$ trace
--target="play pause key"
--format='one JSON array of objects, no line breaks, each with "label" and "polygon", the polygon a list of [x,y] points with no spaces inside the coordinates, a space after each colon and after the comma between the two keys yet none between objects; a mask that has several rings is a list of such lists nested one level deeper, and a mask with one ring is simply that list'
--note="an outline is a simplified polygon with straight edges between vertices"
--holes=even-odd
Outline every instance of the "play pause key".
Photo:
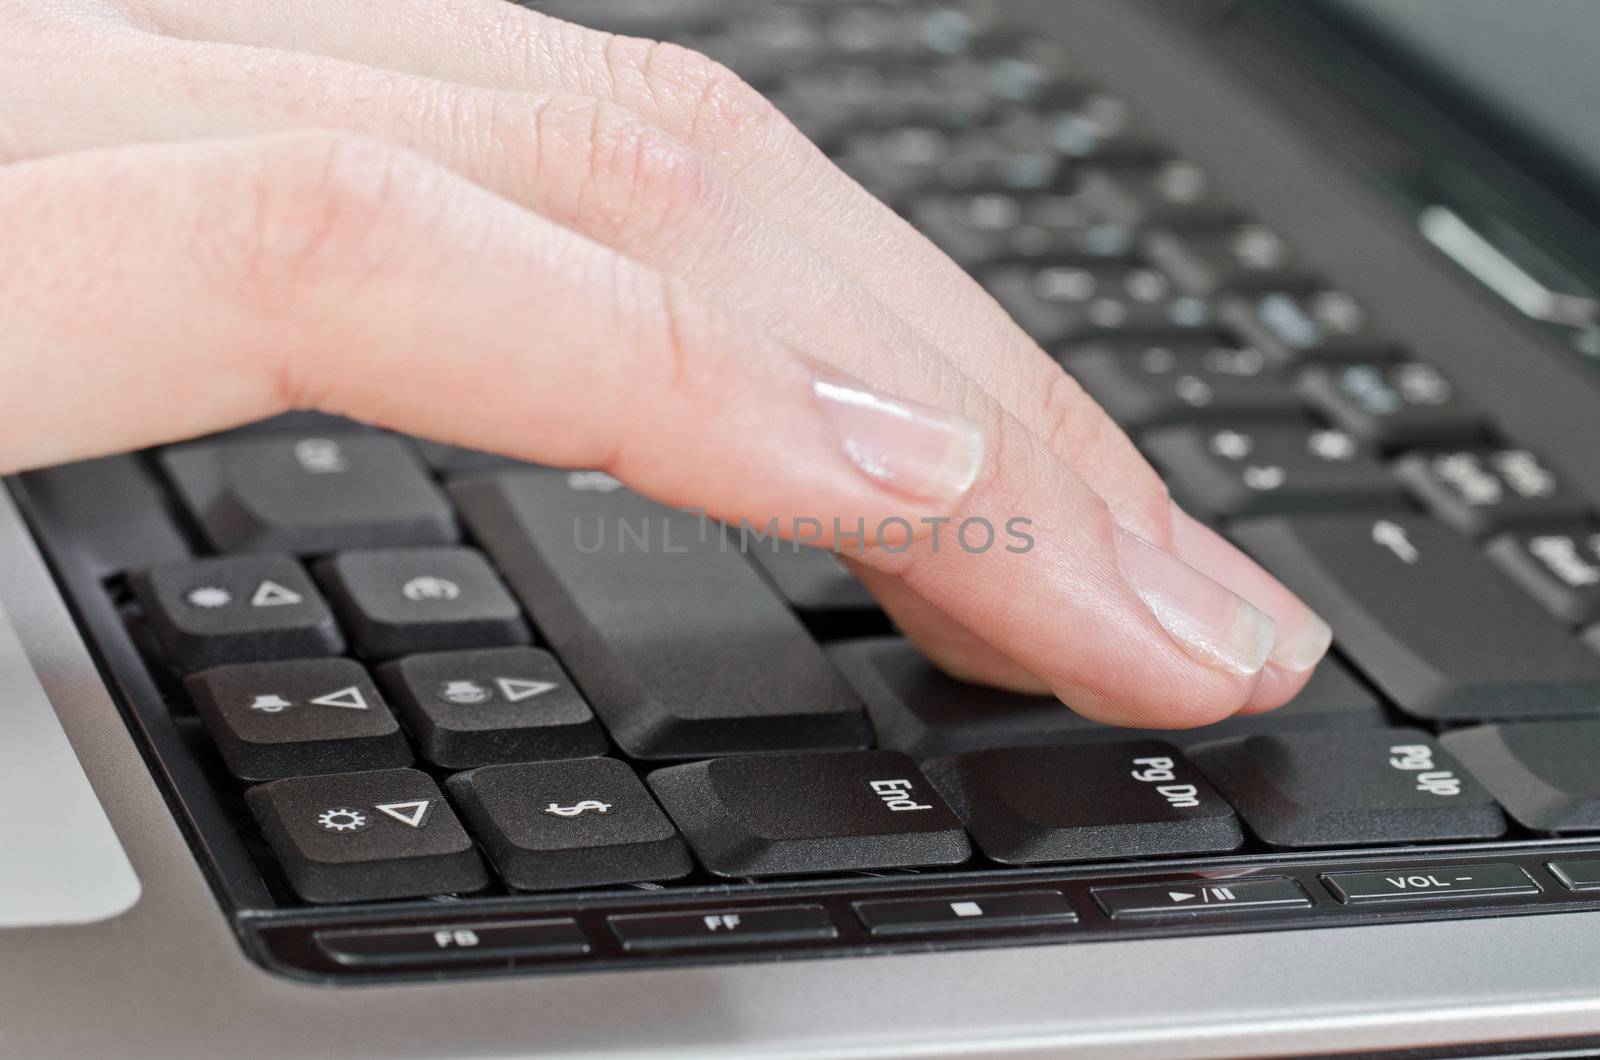
[{"label": "play pause key", "polygon": [[1296,881],[1282,877],[1218,881],[1180,881],[1093,888],[1093,897],[1107,915],[1116,920],[1143,919],[1251,911],[1257,912],[1310,907],[1313,902]]},{"label": "play pause key", "polygon": [[1064,897],[1057,891],[1036,891],[976,895],[960,898],[923,898],[872,900],[855,903],[855,912],[865,927],[875,936],[917,934],[992,928],[1013,928],[1071,924],[1079,919]]}]

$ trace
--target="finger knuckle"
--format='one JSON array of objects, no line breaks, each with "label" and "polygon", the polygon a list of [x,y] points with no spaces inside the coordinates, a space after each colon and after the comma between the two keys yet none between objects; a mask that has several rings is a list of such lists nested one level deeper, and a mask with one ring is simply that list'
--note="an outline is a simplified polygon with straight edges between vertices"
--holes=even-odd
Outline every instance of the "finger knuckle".
[{"label": "finger knuckle", "polygon": [[773,103],[726,66],[698,52],[670,42],[651,44],[643,59],[643,72],[665,120],[690,143],[704,143],[731,152],[761,150],[776,139],[792,131],[792,127]]},{"label": "finger knuckle", "polygon": [[422,167],[411,155],[378,141],[337,133],[301,133],[275,139],[243,163],[242,186],[227,190],[202,229],[214,274],[233,287],[233,294],[253,311],[276,319],[286,306],[310,297],[344,297],[382,271],[394,231],[405,224],[406,204],[417,196]]},{"label": "finger knuckle", "polygon": [[581,226],[625,242],[653,238],[681,227],[689,216],[717,204],[726,192],[702,156],[663,130],[617,104],[599,100],[566,101],[544,108],[540,133],[547,166],[562,164],[558,155],[577,160],[579,187],[573,201]]}]

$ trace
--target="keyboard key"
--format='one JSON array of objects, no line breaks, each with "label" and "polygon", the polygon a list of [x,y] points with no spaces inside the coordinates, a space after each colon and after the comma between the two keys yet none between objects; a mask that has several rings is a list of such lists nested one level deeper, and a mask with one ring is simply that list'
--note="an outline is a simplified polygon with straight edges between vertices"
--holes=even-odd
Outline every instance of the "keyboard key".
[{"label": "keyboard key", "polygon": [[1547,863],[1548,870],[1569,890],[1579,892],[1600,890],[1600,860],[1568,860]]},{"label": "keyboard key", "polygon": [[1331,624],[1343,654],[1404,711],[1420,717],[1461,721],[1595,716],[1600,702],[1600,657],[1584,648],[1467,542],[1442,524],[1418,516],[1343,516],[1285,517],[1247,521],[1233,527],[1233,537]]},{"label": "keyboard key", "polygon": [[1303,289],[1289,288],[1224,298],[1219,305],[1218,318],[1242,343],[1256,348],[1281,365],[1304,361],[1387,360],[1393,358],[1392,344],[1376,330],[1368,313],[1349,293],[1333,288]]},{"label": "keyboard key", "polygon": [[553,656],[543,650],[516,647],[412,655],[380,665],[376,674],[429,762],[446,768],[459,769],[499,763],[593,756],[605,753],[609,743],[587,702]]},{"label": "keyboard key", "polygon": [[1478,538],[1512,526],[1553,526],[1584,518],[1591,508],[1585,498],[1575,495],[1552,469],[1528,450],[1479,448],[1407,454],[1395,466],[1395,474],[1436,517],[1464,533]]},{"label": "keyboard key", "polygon": [[1473,442],[1484,435],[1486,426],[1480,413],[1468,406],[1454,385],[1430,365],[1413,361],[1389,365],[1370,363],[1310,367],[1301,372],[1296,389],[1321,414],[1362,441],[1386,449],[1423,445]]},{"label": "keyboard key", "polygon": [[1092,888],[1091,895],[1112,920],[1185,918],[1215,914],[1254,913],[1308,908],[1314,903],[1298,883],[1285,877],[1252,878],[1239,879],[1179,880],[1150,884],[1118,885]]},{"label": "keyboard key", "polygon": [[1058,183],[1066,161],[1042,142],[1018,140],[990,127],[956,132],[925,125],[856,134],[848,138],[834,160],[878,198],[894,202],[923,191],[960,192],[1004,191],[1021,193],[1047,190]]},{"label": "keyboard key", "polygon": [[818,138],[826,142],[843,131],[916,125],[960,130],[993,120],[996,101],[977,85],[946,84],[926,68],[917,66],[884,68],[867,64],[831,64],[795,73],[785,79],[781,91],[787,102],[786,110],[801,126],[818,131]]},{"label": "keyboard key", "polygon": [[1524,869],[1513,863],[1468,865],[1450,864],[1413,868],[1402,867],[1368,871],[1325,874],[1322,878],[1329,890],[1342,902],[1348,904],[1403,904],[1476,898],[1539,895],[1541,891]]},{"label": "keyboard key", "polygon": [[154,635],[167,658],[179,669],[194,670],[226,663],[332,655],[344,650],[344,641],[332,613],[301,564],[289,556],[261,555],[192,560],[162,565],[133,575],[129,580]]},{"label": "keyboard key", "polygon": [[738,877],[808,874],[917,866],[958,864],[967,860],[971,850],[960,823],[908,757],[893,752],[865,751],[718,759],[658,769],[647,777],[650,787],[686,836],[703,866],[717,876]]},{"label": "keyboard key", "polygon": [[1233,426],[1259,418],[1301,420],[1301,402],[1277,376],[1269,361],[1259,351],[1204,342],[1161,344],[1132,341],[1073,347],[1060,357],[1063,366],[1121,427],[1132,429],[1182,423],[1226,423]]},{"label": "keyboard key", "polygon": [[488,876],[470,840],[431,778],[412,769],[390,769],[278,780],[250,788],[244,795],[292,888],[304,900],[315,903],[339,903],[477,891],[488,884]]},{"label": "keyboard key", "polygon": [[1140,245],[1146,258],[1172,280],[1177,289],[1193,296],[1208,297],[1224,292],[1280,288],[1296,281],[1289,275],[1295,262],[1285,240],[1272,229],[1259,223],[1246,221],[1219,227],[1180,229],[1161,229],[1148,233]]},{"label": "keyboard key", "polygon": [[1238,425],[1221,428],[1178,427],[1155,430],[1142,436],[1141,443],[1153,463],[1163,471],[1181,501],[1198,514],[1227,519],[1267,513],[1340,512],[1355,509],[1406,510],[1405,494],[1385,466],[1347,432],[1302,423],[1298,425]]},{"label": "keyboard key", "polygon": [[[868,746],[873,738],[862,705],[797,619],[732,543],[724,542],[716,528],[695,517],[650,503],[605,476],[532,472],[480,478],[452,486],[467,523],[495,560],[620,747],[638,759],[667,759],[767,751]],[[652,550],[618,539],[622,529],[652,535]]]},{"label": "keyboard key", "polygon": [[242,664],[218,667],[188,677],[186,687],[231,773],[245,780],[260,781],[307,774],[324,774],[409,765],[413,757],[399,726],[362,667],[346,658]]},{"label": "keyboard key", "polygon": [[877,612],[877,600],[844,566],[836,555],[827,549],[800,547],[775,539],[769,542],[748,544],[746,551],[786,601],[797,610],[812,612]]},{"label": "keyboard key", "polygon": [[526,644],[531,638],[516,603],[482,554],[467,548],[349,550],[319,563],[315,569],[359,650],[371,658],[386,658],[418,652]]},{"label": "keyboard key", "polygon": [[218,551],[273,551],[320,553],[346,548],[454,542],[458,534],[449,504],[400,439],[375,432],[320,436],[240,437],[163,449],[161,464],[201,530]]},{"label": "keyboard key", "polygon": [[853,904],[857,917],[873,936],[897,936],[1068,925],[1078,922],[1078,916],[1059,891],[1042,890],[1005,893],[979,893],[957,898],[912,898],[859,901]]},{"label": "keyboard key", "polygon": [[1556,833],[1600,831],[1600,721],[1568,721],[1477,726],[1445,734],[1441,740],[1500,803],[1514,820],[1533,831]]},{"label": "keyboard key", "polygon": [[509,887],[531,891],[673,879],[686,875],[693,868],[686,845],[631,768],[615,758],[582,759],[489,766],[454,775],[447,782],[447,788]]},{"label": "keyboard key", "polygon": [[1486,550],[1504,572],[1523,587],[1553,615],[1571,625],[1580,625],[1600,618],[1600,533],[1587,526],[1575,526],[1563,530],[1510,532],[1491,541]]},{"label": "keyboard key", "polygon": [[1494,838],[1505,832],[1505,819],[1491,797],[1428,734],[1416,729],[1265,734],[1202,744],[1187,753],[1262,841],[1277,848],[1291,848]]},{"label": "keyboard key", "polygon": [[643,953],[678,950],[736,948],[749,945],[833,939],[839,932],[823,906],[806,904],[785,906],[744,906],[665,913],[624,914],[607,917],[607,923],[628,953]]},{"label": "keyboard key", "polygon": [[927,776],[963,820],[977,845],[991,859],[1006,865],[1136,858],[1179,853],[1221,852],[1236,849],[1244,840],[1237,817],[1205,780],[1172,745],[1149,739],[1078,747],[1035,747],[981,751],[926,763]]},{"label": "keyboard key", "polygon": [[[944,674],[903,638],[881,637],[840,642],[829,647],[829,656],[866,701],[882,747],[905,752],[920,760],[985,749],[1147,738],[1148,732],[1106,726],[1077,715],[1052,696],[1028,696],[958,681]],[[1273,729],[1312,729],[1378,726],[1386,723],[1382,708],[1372,693],[1355,681],[1336,660],[1326,659],[1318,666],[1305,688],[1289,703],[1275,711],[1234,717],[1200,729],[1164,731],[1161,738],[1176,745]]]},{"label": "keyboard key", "polygon": [[542,958],[586,955],[592,948],[578,923],[569,917],[488,921],[475,920],[400,927],[318,930],[312,936],[317,947],[332,959],[349,967],[392,967],[410,965],[433,965],[443,962],[499,961],[522,957]]},{"label": "keyboard key", "polygon": [[1017,120],[1021,138],[1036,142],[1041,140],[1071,160],[1090,160],[1103,164],[1155,162],[1164,153],[1158,144],[1143,134],[1134,121],[1131,107],[1119,96],[1097,89],[1077,91],[1065,105]]},{"label": "keyboard key", "polygon": [[1178,293],[1162,274],[1142,265],[1085,263],[1042,267],[1015,266],[998,269],[982,277],[986,287],[1023,329],[1042,345],[1051,346],[1116,334],[1149,336],[1155,343],[1186,339],[1210,340],[1216,325],[1206,301]]}]

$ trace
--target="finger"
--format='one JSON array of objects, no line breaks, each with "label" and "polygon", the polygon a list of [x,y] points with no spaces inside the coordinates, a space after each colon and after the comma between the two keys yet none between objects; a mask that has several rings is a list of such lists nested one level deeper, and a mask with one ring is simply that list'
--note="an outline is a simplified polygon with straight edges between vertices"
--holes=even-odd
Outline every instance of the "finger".
[{"label": "finger", "polygon": [[[1113,723],[1191,725],[1235,711],[1249,696],[1271,643],[1272,622],[1230,592],[1114,525],[1100,500],[979,391],[952,395],[953,407],[925,407],[865,390],[712,307],[665,278],[409,153],[381,144],[322,134],[118,150],[0,169],[0,218],[22,251],[0,262],[0,312],[8,321],[8,383],[0,405],[7,467],[64,459],[196,433],[303,404],[449,442],[487,447],[551,464],[604,467],[656,499],[762,525],[801,510],[829,523],[913,524],[935,516],[998,529],[1026,510],[1035,535],[1025,548],[935,549],[923,538],[863,555],[1013,657],[1081,711]],[[116,334],[118,359],[105,357],[105,335]]]},{"label": "finger", "polygon": [[1305,650],[1325,627],[1308,608],[1240,552],[1205,541],[1187,549],[1160,481],[1123,433],[1012,323],[986,293],[927,241],[832,166],[756,93],[719,66],[680,48],[606,37],[488,0],[451,5],[446,13],[416,0],[384,5],[386,32],[370,32],[371,0],[276,4],[265,20],[250,5],[214,4],[195,9],[171,2],[151,4],[166,31],[193,36],[297,47],[464,84],[588,93],[617,101],[693,146],[749,200],[774,217],[900,321],[906,321],[951,364],[982,386],[1104,498],[1118,522],[1248,596],[1277,620],[1284,640],[1258,696],[1270,706],[1277,691],[1303,684],[1315,662]]}]

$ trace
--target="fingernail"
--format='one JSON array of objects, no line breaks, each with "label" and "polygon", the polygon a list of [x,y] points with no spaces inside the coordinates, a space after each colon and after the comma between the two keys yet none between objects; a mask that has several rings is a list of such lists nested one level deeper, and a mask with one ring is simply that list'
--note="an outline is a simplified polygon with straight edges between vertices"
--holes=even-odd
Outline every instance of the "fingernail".
[{"label": "fingernail", "polygon": [[1274,620],[1253,605],[1176,557],[1118,526],[1114,531],[1118,558],[1124,577],[1164,629],[1193,657],[1242,676],[1253,676],[1261,670],[1273,648],[1276,631]]},{"label": "fingernail", "polygon": [[984,440],[980,426],[967,418],[913,402],[884,396],[851,383],[819,378],[813,382],[813,392],[836,433],[844,452],[861,472],[890,489],[919,498],[948,503],[960,498],[971,488],[983,464]]},{"label": "fingernail", "polygon": [[1282,638],[1269,655],[1270,662],[1292,672],[1301,673],[1314,667],[1328,651],[1332,641],[1332,632],[1327,623],[1314,613],[1308,613],[1306,622],[1299,630]]}]

